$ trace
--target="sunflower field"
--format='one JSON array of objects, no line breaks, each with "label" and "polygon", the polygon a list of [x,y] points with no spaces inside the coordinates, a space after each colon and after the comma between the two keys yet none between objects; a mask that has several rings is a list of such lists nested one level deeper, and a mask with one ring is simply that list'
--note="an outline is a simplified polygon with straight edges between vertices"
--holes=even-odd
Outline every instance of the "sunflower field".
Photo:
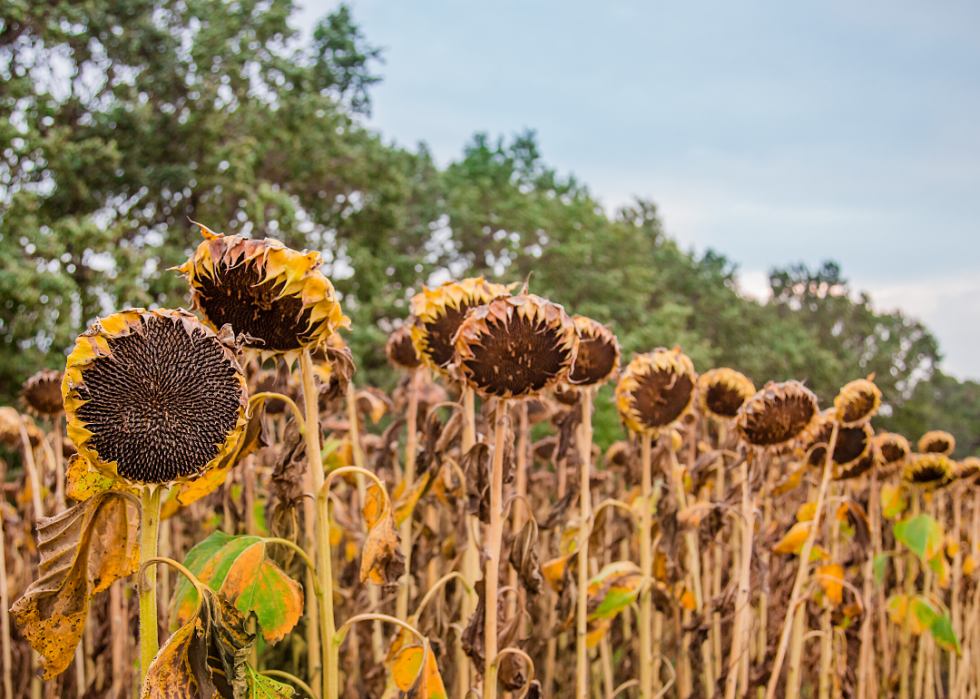
[{"label": "sunflower field", "polygon": [[[853,293],[835,263],[773,270],[768,304],[740,296],[735,267],[717,253],[686,253],[664,233],[654,204],[640,200],[608,216],[585,186],[544,166],[532,132],[495,144],[478,134],[460,160],[440,169],[427,152],[386,145],[363,125],[378,50],[368,45],[345,5],[316,25],[310,45],[295,42],[289,1],[184,4],[92,2],[66,9],[16,2],[0,11],[0,142],[0,484],[0,654],[4,699],[570,698],[574,699],[980,697],[980,386],[943,375],[937,342],[923,325]],[[160,50],[151,52],[133,36],[151,37]]]}]

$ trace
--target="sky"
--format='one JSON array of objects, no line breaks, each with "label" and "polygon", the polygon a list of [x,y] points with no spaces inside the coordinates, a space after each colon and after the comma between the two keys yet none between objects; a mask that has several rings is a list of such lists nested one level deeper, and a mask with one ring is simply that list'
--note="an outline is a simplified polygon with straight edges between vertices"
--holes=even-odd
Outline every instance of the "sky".
[{"label": "sky", "polygon": [[[384,48],[383,82],[372,88],[372,117],[366,122],[389,142],[411,148],[424,140],[442,166],[458,157],[477,131],[508,138],[528,128],[536,130],[544,161],[561,172],[575,174],[610,211],[638,196],[657,202],[667,233],[698,253],[712,247],[738,264],[742,292],[765,300],[769,269],[801,261],[815,268],[828,258],[839,262],[854,291],[868,291],[879,310],[899,309],[925,322],[939,339],[944,371],[960,378],[980,378],[980,188],[980,2],[841,1],[837,2],[605,2],[502,0],[489,3],[356,0],[349,4],[369,43]],[[332,0],[297,0],[302,8],[294,23],[306,31],[338,4]]]}]

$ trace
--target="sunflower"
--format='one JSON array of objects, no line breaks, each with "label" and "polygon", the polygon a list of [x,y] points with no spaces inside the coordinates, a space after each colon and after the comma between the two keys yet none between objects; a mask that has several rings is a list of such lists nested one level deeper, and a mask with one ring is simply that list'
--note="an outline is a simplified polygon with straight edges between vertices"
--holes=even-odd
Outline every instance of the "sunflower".
[{"label": "sunflower", "polygon": [[902,479],[909,484],[916,485],[927,490],[931,490],[944,487],[952,482],[957,476],[957,471],[953,463],[946,455],[937,453],[921,453],[912,455],[903,472]]},{"label": "sunflower", "polygon": [[796,380],[782,383],[770,383],[743,404],[737,417],[737,428],[745,442],[754,447],[777,450],[791,448],[797,443],[805,440],[815,425],[818,414],[817,399],[813,393]]},{"label": "sunflower", "polygon": [[743,404],[757,392],[753,384],[746,376],[739,372],[728,368],[718,368],[710,370],[699,377],[697,384],[698,403],[703,413],[717,420],[730,420],[735,418]]},{"label": "sunflower", "polygon": [[947,456],[951,455],[955,448],[956,443],[953,435],[944,431],[937,430],[928,432],[921,437],[918,443],[919,452],[923,454],[941,454]]},{"label": "sunflower", "polygon": [[846,465],[834,474],[834,480],[847,480],[859,477],[872,469],[879,462],[877,454],[877,447],[871,441],[863,455]]},{"label": "sunflower", "polygon": [[[866,423],[847,427],[839,425],[832,461],[835,466],[844,468],[868,455],[873,437],[873,429]],[[823,466],[827,455],[827,450],[836,418],[835,412],[828,410],[820,413],[816,419],[811,430],[807,448],[813,447],[809,454],[808,463],[813,466]]]},{"label": "sunflower", "polygon": [[455,364],[464,381],[481,395],[505,398],[534,396],[564,380],[575,359],[578,343],[578,335],[575,326],[562,307],[532,294],[521,294],[516,296],[502,296],[470,311],[460,326],[455,339]]},{"label": "sunflower", "polygon": [[616,402],[620,416],[627,428],[639,434],[649,434],[679,422],[692,410],[695,384],[698,378],[690,358],[683,354],[678,346],[671,350],[659,348],[649,353],[636,355],[620,376],[616,389]]},{"label": "sunflower", "polygon": [[395,367],[410,371],[416,369],[421,365],[421,361],[415,349],[412,339],[412,330],[415,320],[410,317],[396,330],[390,334],[386,344],[385,349],[389,362]]},{"label": "sunflower", "polygon": [[911,452],[910,446],[906,438],[900,434],[889,432],[882,432],[875,436],[873,440],[880,455],[882,465],[888,466],[901,463],[908,457]]},{"label": "sunflower", "polygon": [[486,304],[495,298],[509,293],[509,287],[484,281],[483,276],[456,281],[449,281],[432,290],[424,287],[422,292],[414,296],[411,303],[411,312],[415,319],[411,332],[417,354],[426,365],[436,371],[445,374],[454,356],[454,337],[470,309]]},{"label": "sunflower", "polygon": [[235,447],[246,423],[248,388],[227,329],[218,335],[187,311],[130,309],[98,320],[76,340],[75,348],[69,356],[62,385],[69,435],[82,457],[107,476],[135,483],[168,483],[189,479],[206,471]]},{"label": "sunflower", "polygon": [[572,320],[579,334],[579,346],[575,361],[568,378],[570,384],[589,387],[605,384],[618,369],[620,361],[620,350],[617,340],[608,328],[585,316],[575,315]]},{"label": "sunflower", "polygon": [[62,373],[55,370],[45,369],[37,372],[23,383],[21,396],[23,401],[31,412],[38,416],[53,417],[64,411],[61,391]]},{"label": "sunflower", "polygon": [[282,353],[291,362],[302,350],[317,348],[339,327],[349,327],[349,319],[344,316],[331,283],[319,270],[322,261],[318,252],[297,252],[272,239],[253,240],[237,235],[226,236],[214,233],[201,224],[201,232],[205,239],[186,263],[175,269],[187,277],[191,290],[194,310],[200,311],[206,324],[214,331],[228,323],[236,336],[244,335],[247,348],[260,354],[262,359]]},{"label": "sunflower", "polygon": [[842,427],[849,427],[867,422],[875,415],[881,404],[881,390],[872,382],[873,374],[866,379],[859,379],[850,382],[843,387],[835,398],[834,405],[836,412],[836,418]]},{"label": "sunflower", "polygon": [[970,456],[962,460],[957,466],[957,474],[959,478],[965,481],[974,477],[980,475],[980,458],[974,456]]}]

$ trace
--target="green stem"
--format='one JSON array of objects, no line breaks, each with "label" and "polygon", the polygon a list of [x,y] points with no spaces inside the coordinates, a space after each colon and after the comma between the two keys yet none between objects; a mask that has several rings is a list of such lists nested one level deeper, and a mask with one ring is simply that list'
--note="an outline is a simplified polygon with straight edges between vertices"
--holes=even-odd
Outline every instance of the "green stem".
[{"label": "green stem", "polygon": [[309,699],[316,699],[316,696],[312,688],[294,675],[287,672],[274,670],[266,670],[259,673],[264,676],[283,679],[295,685],[308,695]]},{"label": "green stem", "polygon": [[329,537],[329,518],[328,497],[323,488],[324,474],[320,449],[318,403],[318,396],[313,377],[313,365],[309,350],[303,350],[300,359],[304,400],[306,431],[305,437],[307,457],[315,496],[315,526],[317,574],[320,588],[323,592],[322,604],[318,605],[320,616],[322,667],[322,696],[326,699],[337,699],[339,694],[338,664],[335,657],[334,644],[330,642],[335,632],[334,612],[333,608],[332,559]]},{"label": "green stem", "polygon": [[[159,648],[156,576],[156,569],[151,567],[146,570],[145,585],[140,585],[139,596],[140,635],[140,665],[141,681],[145,678],[147,671]],[[142,488],[141,495],[140,553],[141,568],[148,560],[156,558],[160,516],[161,498],[164,487],[149,485]]]}]

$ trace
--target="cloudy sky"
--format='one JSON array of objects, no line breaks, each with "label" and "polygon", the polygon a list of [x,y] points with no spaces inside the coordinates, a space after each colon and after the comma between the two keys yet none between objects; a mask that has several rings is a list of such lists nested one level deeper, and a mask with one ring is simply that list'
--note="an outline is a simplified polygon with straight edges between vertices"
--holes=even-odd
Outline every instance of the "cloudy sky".
[{"label": "cloudy sky", "polygon": [[[383,82],[374,88],[372,125],[388,140],[410,147],[424,140],[442,165],[458,156],[475,131],[508,136],[527,128],[536,129],[545,160],[562,172],[576,174],[610,210],[637,195],[658,202],[667,231],[689,249],[714,248],[738,263],[745,293],[764,295],[770,267],[801,261],[815,267],[828,257],[838,261],[855,289],[869,291],[880,309],[900,308],[926,322],[940,339],[945,371],[961,378],[980,378],[980,90],[980,2],[851,1],[832,2],[660,2],[498,1],[490,3],[356,0],[350,4],[369,41],[384,48]],[[296,25],[308,28],[338,4],[332,0],[298,0],[304,6]]]}]

